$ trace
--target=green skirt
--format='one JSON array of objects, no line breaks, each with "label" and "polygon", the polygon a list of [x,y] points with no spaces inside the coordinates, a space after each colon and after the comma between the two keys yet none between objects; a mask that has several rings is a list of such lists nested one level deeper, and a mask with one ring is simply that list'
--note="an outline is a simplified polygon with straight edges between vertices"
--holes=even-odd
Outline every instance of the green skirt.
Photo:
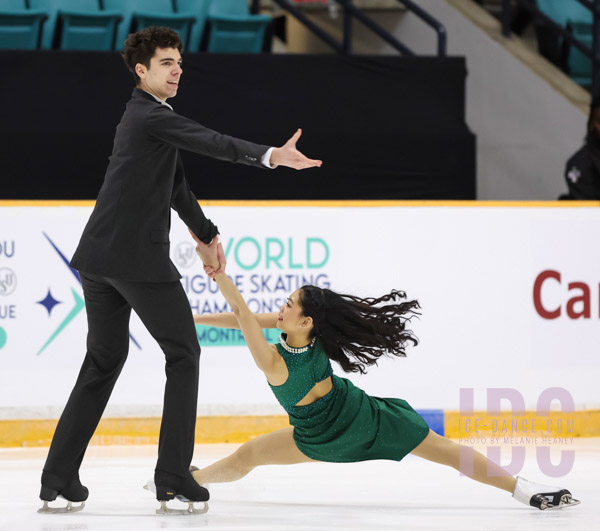
[{"label": "green skirt", "polygon": [[326,396],[311,404],[294,408],[290,415],[290,422],[294,429],[294,439],[300,451],[311,459],[329,462],[353,462],[369,460],[384,459],[399,461],[420,444],[429,432],[429,427],[420,415],[404,400],[373,397],[356,387],[349,380],[333,375],[333,389]]}]

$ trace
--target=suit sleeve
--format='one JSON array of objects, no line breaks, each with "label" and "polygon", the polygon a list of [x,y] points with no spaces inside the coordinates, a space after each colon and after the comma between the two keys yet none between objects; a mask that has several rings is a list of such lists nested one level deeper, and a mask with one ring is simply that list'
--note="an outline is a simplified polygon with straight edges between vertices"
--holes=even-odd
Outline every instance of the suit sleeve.
[{"label": "suit sleeve", "polygon": [[218,228],[206,217],[190,187],[185,177],[183,165],[179,154],[177,157],[177,164],[171,200],[171,207],[176,211],[182,220],[196,235],[199,239],[208,244],[215,237],[218,232]]},{"label": "suit sleeve", "polygon": [[145,126],[146,133],[152,138],[175,146],[179,148],[221,160],[264,168],[261,162],[261,158],[271,146],[257,144],[219,133],[203,126],[193,120],[184,117],[163,106],[158,106],[149,113],[146,119]]}]

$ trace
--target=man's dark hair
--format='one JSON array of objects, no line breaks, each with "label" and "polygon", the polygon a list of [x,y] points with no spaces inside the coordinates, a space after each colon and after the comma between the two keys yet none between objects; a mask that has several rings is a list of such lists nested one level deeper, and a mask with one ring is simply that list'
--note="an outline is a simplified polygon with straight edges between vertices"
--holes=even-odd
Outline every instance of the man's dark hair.
[{"label": "man's dark hair", "polygon": [[136,64],[140,63],[149,68],[151,59],[154,55],[157,48],[176,48],[181,53],[182,47],[182,43],[178,34],[170,28],[153,26],[129,35],[126,39],[122,56],[128,68],[133,74],[136,85],[141,81],[135,70]]}]

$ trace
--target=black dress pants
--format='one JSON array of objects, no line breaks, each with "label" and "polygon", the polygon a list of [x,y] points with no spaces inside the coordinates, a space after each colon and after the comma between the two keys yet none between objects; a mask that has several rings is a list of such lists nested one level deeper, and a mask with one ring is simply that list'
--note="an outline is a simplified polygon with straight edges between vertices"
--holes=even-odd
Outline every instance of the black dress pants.
[{"label": "black dress pants", "polygon": [[[76,478],[88,444],[98,424],[128,354],[130,314],[132,307],[163,351],[166,359],[166,382],[156,470],[186,478],[193,453],[198,389],[200,349],[187,296],[179,281],[150,283],[125,281],[81,273],[88,323],[87,352],[76,383],[56,428],[42,476],[42,484],[59,490]],[[142,387],[142,381],[133,383]]]}]

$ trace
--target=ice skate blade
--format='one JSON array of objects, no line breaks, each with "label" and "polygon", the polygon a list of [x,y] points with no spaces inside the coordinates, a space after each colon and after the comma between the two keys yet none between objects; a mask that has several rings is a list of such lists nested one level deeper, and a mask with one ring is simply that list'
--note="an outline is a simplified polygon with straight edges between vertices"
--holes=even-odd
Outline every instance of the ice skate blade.
[{"label": "ice skate blade", "polygon": [[[208,510],[208,502],[191,502],[184,499],[177,498],[183,502],[188,503],[188,509],[172,509],[167,506],[167,501],[160,501],[161,507],[156,510],[156,514],[161,515],[166,515],[170,516],[175,515],[194,515],[205,514]],[[194,504],[199,503],[203,505],[198,509]]]},{"label": "ice skate blade", "polygon": [[545,507],[539,509],[544,510],[553,510],[560,509],[577,505],[581,503],[580,500],[575,499],[570,496],[566,495],[561,497],[561,499],[558,505],[549,504]]},{"label": "ice skate blade", "polygon": [[561,496],[553,496],[551,493],[547,494],[539,494],[532,497],[530,505],[544,511],[545,510],[551,510],[563,508],[568,506],[577,505],[581,503],[579,500],[573,499],[571,493],[563,489]]},{"label": "ice skate blade", "polygon": [[80,505],[73,505],[71,501],[66,500],[68,505],[65,507],[49,507],[48,504],[49,502],[44,500],[42,508],[38,509],[38,513],[52,514],[65,513],[72,513],[81,511],[85,506],[84,500]]}]

